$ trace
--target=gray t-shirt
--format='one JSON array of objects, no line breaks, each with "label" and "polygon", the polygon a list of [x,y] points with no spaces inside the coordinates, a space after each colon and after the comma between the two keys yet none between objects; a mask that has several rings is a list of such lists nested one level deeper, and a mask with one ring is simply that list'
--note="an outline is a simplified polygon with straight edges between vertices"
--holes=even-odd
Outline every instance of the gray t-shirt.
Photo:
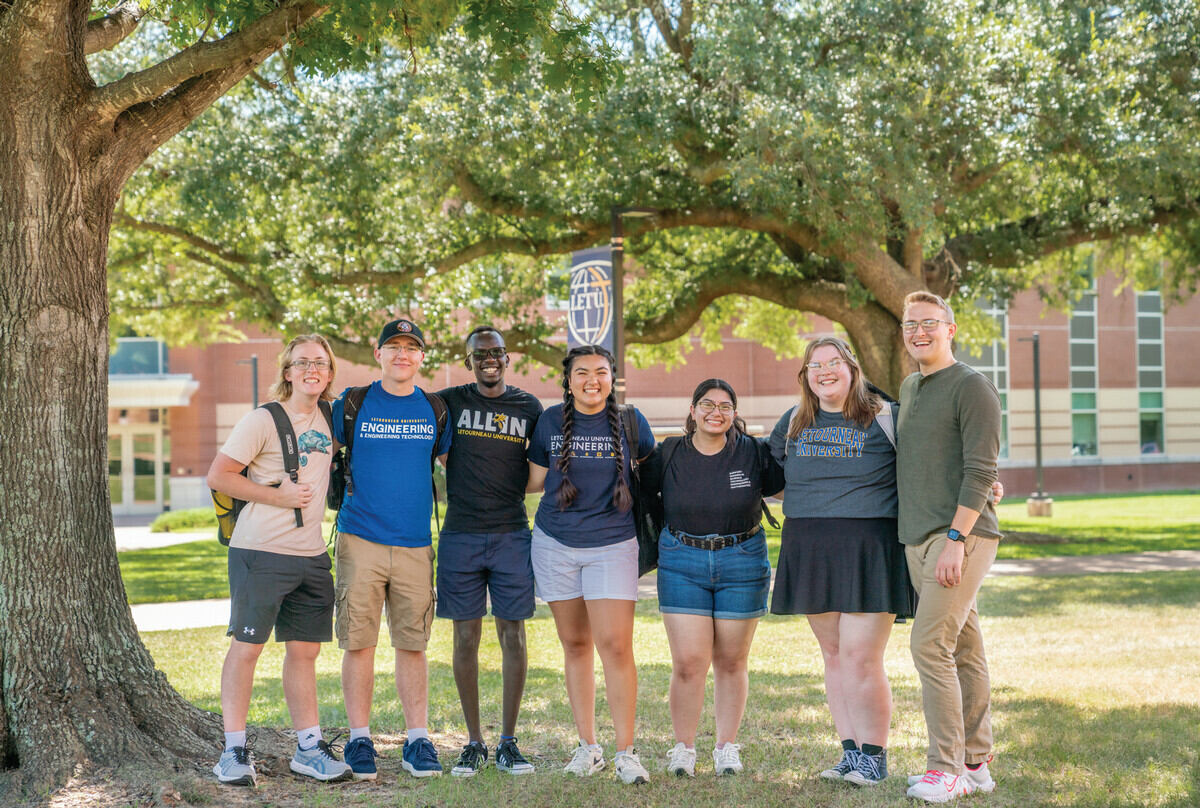
[{"label": "gray t-shirt", "polygon": [[785,413],[772,431],[770,445],[773,456],[783,465],[786,479],[783,512],[788,518],[876,518],[897,517],[898,511],[894,447],[878,422],[874,421],[865,429],[837,414],[818,410],[815,421],[802,431],[798,439],[787,439],[788,428],[794,408]]}]

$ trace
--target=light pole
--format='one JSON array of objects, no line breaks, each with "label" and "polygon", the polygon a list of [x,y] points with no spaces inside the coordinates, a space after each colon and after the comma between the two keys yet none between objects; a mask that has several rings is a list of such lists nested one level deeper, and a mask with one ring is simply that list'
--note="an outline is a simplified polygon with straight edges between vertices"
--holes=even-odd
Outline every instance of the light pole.
[{"label": "light pole", "polygon": [[646,218],[659,214],[658,209],[644,207],[614,206],[611,209],[611,256],[613,295],[613,350],[616,366],[614,370],[614,387],[618,403],[623,404],[625,400],[626,382],[624,371],[624,350],[625,346],[623,300],[623,240],[623,221],[625,217],[638,218]]},{"label": "light pole", "polygon": [[251,368],[251,382],[253,406],[256,409],[259,405],[258,372],[258,359],[257,354],[252,354],[249,359],[241,360],[237,360],[235,364],[248,364]]},{"label": "light pole", "polygon": [[1031,338],[1018,338],[1022,342],[1031,342],[1033,350],[1034,398],[1035,420],[1036,474],[1036,492],[1027,499],[1027,512],[1029,516],[1051,516],[1053,500],[1044,492],[1042,434],[1040,392],[1040,333],[1035,331]]}]

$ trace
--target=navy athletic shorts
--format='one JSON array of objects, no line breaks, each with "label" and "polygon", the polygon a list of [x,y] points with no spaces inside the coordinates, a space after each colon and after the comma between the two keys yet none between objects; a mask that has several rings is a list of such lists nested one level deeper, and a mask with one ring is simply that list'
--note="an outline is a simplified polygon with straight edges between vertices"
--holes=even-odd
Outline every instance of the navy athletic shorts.
[{"label": "navy athletic shorts", "polygon": [[489,594],[494,617],[509,620],[524,620],[533,616],[535,608],[534,579],[530,557],[531,533],[528,527],[505,533],[477,533],[443,532],[438,540],[436,577],[437,595],[436,616],[456,620],[474,620],[484,616]]}]

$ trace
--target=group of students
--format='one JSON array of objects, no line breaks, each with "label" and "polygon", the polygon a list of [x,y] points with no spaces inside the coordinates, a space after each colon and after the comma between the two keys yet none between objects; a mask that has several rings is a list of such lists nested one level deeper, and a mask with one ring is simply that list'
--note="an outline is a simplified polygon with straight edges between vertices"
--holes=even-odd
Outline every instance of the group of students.
[{"label": "group of students", "polygon": [[[485,326],[468,335],[465,364],[477,381],[428,395],[414,384],[426,347],[419,327],[403,318],[384,326],[375,351],[383,377],[352,400],[353,387],[333,403],[331,424],[317,402],[330,398],[335,359],[321,336],[296,337],[283,352],[275,395],[291,416],[303,454],[298,484],[287,480],[272,419],[258,409],[240,421],[212,465],[210,486],[252,503],[237,524],[230,550],[231,644],[221,679],[226,749],[213,771],[222,782],[252,784],[256,778],[244,731],[255,662],[272,627],[285,644],[284,692],[299,741],[291,770],[323,780],[375,778],[375,752],[369,729],[374,654],[384,605],[396,654],[396,684],[407,728],[401,766],[416,777],[443,772],[427,732],[427,645],[434,609],[454,624],[453,671],[470,738],[450,773],[470,777],[489,761],[479,716],[478,648],[489,595],[502,653],[502,730],[495,751],[496,767],[516,775],[533,772],[514,736],[527,665],[524,624],[539,597],[549,604],[563,652],[565,686],[579,742],[564,771],[588,777],[608,765],[596,735],[594,655],[599,652],[616,745],[613,767],[622,783],[647,783],[650,775],[634,749],[637,679],[633,640],[639,552],[632,510],[635,463],[639,484],[662,494],[666,524],[659,538],[658,596],[673,661],[669,699],[675,742],[665,766],[672,775],[695,776],[697,736],[708,669],[714,674],[715,775],[743,771],[737,735],[749,694],[748,658],[758,619],[767,612],[772,575],[762,523],[765,496],[782,496],[785,520],[771,612],[806,615],[822,651],[828,705],[842,746],[840,759],[819,776],[869,787],[885,781],[892,701],[882,660],[893,622],[913,617],[912,654],[921,682],[929,740],[926,773],[909,777],[908,796],[935,803],[992,788],[988,677],[974,597],[996,553],[1000,403],[992,383],[953,357],[954,313],[941,297],[918,291],[905,300],[903,339],[919,370],[903,382],[898,406],[869,385],[849,345],[832,336],[809,343],[799,375],[799,403],[782,416],[766,442],[747,435],[733,387],[719,378],[702,381],[694,391],[682,434],[656,445],[645,417],[632,410],[637,435],[628,434],[613,390],[613,357],[596,345],[571,349],[563,360],[563,402],[543,410],[534,397],[504,382],[508,357],[501,333]],[[315,658],[333,625],[343,652],[342,680],[351,735],[342,761],[322,738],[316,717]],[[336,592],[319,528],[331,453],[344,444],[353,429],[346,496],[338,517]],[[435,573],[429,528],[432,456],[446,464],[448,506]],[[544,491],[531,531],[524,508],[525,492]],[[329,441],[303,439],[307,431],[327,431]],[[437,410],[446,410],[448,428],[438,431]],[[348,418],[346,401],[362,402]]]}]

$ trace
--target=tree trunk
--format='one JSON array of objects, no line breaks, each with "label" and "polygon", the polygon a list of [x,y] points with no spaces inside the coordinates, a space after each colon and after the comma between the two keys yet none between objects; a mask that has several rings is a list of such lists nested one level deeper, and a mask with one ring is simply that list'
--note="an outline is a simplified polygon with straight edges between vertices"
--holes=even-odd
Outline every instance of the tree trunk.
[{"label": "tree trunk", "polygon": [[107,397],[108,307],[105,268],[108,234],[119,182],[96,162],[70,111],[80,109],[65,89],[57,97],[43,74],[35,91],[17,78],[0,90],[0,266],[0,354],[6,361],[0,377],[0,410],[5,458],[0,470],[0,740],[5,768],[19,768],[0,781],[0,790],[28,794],[63,785],[78,764],[108,765],[169,758],[216,747],[220,721],[186,703],[170,686],[141,643],[127,604],[116,557],[107,479]]},{"label": "tree trunk", "polygon": [[884,307],[873,303],[848,310],[835,318],[847,331],[866,378],[893,397],[898,397],[900,384],[907,375],[916,369],[905,349],[900,332],[899,319]]}]

